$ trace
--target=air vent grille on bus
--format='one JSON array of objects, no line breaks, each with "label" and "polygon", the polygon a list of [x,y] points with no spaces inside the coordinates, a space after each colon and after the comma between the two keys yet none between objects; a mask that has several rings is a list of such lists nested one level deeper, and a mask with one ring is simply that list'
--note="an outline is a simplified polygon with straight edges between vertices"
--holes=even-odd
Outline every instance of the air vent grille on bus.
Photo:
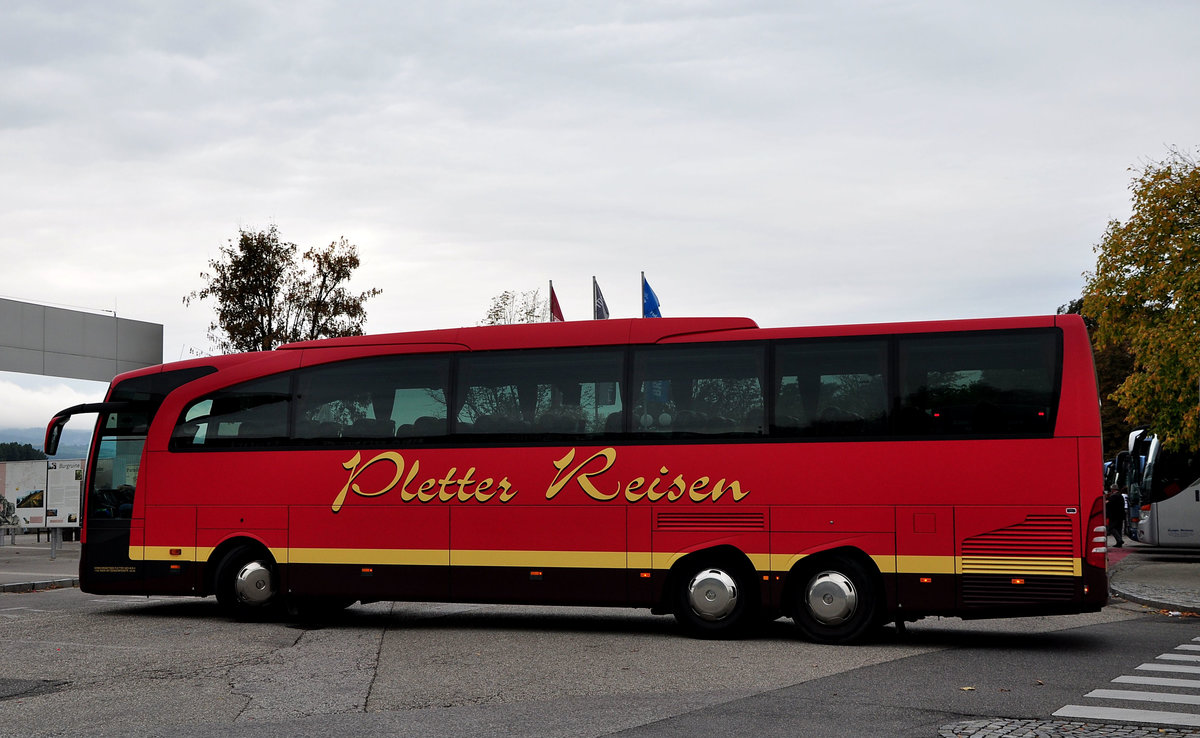
[{"label": "air vent grille on bus", "polygon": [[733,530],[737,531],[766,530],[766,516],[764,512],[659,512],[655,519],[655,529],[660,531],[677,530]]},{"label": "air vent grille on bus", "polygon": [[1000,557],[1019,556],[1042,557],[1072,557],[1074,553],[1072,519],[1066,516],[1030,516],[1020,524],[978,535],[964,540],[962,547],[962,556],[985,556]]},{"label": "air vent grille on bus", "polygon": [[1017,584],[1011,576],[983,575],[964,575],[962,579],[962,604],[968,608],[1016,606],[1049,602],[1067,602],[1078,596],[1076,589],[1076,580],[1066,577],[1030,577],[1019,579]]}]

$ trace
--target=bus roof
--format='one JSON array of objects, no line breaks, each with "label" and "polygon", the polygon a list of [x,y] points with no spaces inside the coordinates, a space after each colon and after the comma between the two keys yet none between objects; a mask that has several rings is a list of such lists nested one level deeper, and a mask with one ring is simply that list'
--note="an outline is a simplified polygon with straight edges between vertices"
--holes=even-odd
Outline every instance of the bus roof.
[{"label": "bus roof", "polygon": [[656,343],[667,339],[700,334],[717,334],[758,328],[752,319],[724,317],[720,318],[696,318],[616,319],[562,322],[531,323],[457,328],[322,339],[282,345],[278,350],[417,345],[445,345],[463,350],[488,350],[493,349],[639,343]]},{"label": "bus roof", "polygon": [[273,363],[268,357],[286,355],[296,351],[313,352],[335,351],[349,356],[360,350],[369,353],[387,352],[389,346],[411,353],[640,344],[705,341],[836,337],[973,330],[1048,327],[1076,324],[1082,329],[1082,321],[1076,314],[1009,318],[996,318],[819,326],[759,328],[753,319],[740,317],[678,318],[633,318],[466,327],[319,339],[282,345],[274,351],[241,353],[191,359],[134,370],[119,375],[119,379],[194,366],[210,366],[218,369],[261,361]]}]

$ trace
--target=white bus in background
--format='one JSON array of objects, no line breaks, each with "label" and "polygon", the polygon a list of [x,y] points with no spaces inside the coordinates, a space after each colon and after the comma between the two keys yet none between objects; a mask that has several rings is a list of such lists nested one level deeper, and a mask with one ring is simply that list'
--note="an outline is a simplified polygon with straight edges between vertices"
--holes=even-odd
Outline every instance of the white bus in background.
[{"label": "white bus in background", "polygon": [[1158,437],[1145,429],[1131,433],[1128,451],[1118,455],[1111,467],[1107,481],[1110,485],[1115,482],[1129,494],[1130,514],[1136,516],[1136,540],[1145,545],[1168,547],[1200,547],[1200,454],[1163,450]]}]

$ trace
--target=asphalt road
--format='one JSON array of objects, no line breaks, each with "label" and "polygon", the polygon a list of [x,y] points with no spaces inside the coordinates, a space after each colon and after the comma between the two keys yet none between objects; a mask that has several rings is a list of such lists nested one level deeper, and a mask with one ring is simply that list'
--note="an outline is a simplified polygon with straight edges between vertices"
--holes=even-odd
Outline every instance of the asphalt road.
[{"label": "asphalt road", "polygon": [[819,646],[798,639],[787,621],[778,621],[755,639],[719,642],[693,640],[679,635],[672,619],[634,610],[388,603],[352,607],[338,622],[320,625],[232,622],[219,613],[213,600],[93,596],[67,589],[0,596],[0,622],[5,654],[0,674],[0,736],[135,734],[172,736],[417,735],[659,736],[684,735],[936,736],[943,726],[977,718],[1048,719],[1065,706],[1096,704],[1087,694],[1200,634],[1197,618],[1171,618],[1134,605],[1112,606],[1095,615],[992,621],[925,620],[901,634],[889,628],[878,642],[854,647]]}]

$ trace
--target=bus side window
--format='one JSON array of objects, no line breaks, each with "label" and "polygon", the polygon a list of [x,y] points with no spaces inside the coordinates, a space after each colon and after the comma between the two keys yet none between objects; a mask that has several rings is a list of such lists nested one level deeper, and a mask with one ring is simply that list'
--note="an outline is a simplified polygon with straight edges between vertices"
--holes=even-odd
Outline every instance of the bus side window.
[{"label": "bus side window", "polygon": [[771,432],[777,435],[822,438],[881,436],[888,431],[887,341],[878,339],[844,339],[783,343],[776,346],[775,416]]},{"label": "bus side window", "polygon": [[236,385],[218,391],[188,405],[173,431],[169,446],[173,450],[208,448],[235,448],[272,446],[286,443],[290,397],[290,374],[281,374]]},{"label": "bus side window", "polygon": [[395,355],[351,360],[314,366],[299,371],[297,377],[297,400],[294,439],[301,444],[360,446],[372,442],[386,444],[412,444],[443,436],[448,433],[446,397],[449,379],[449,358],[442,356],[412,355]]},{"label": "bus side window", "polygon": [[1053,432],[1061,363],[1057,331],[1025,331],[1017,333],[969,333],[900,337],[899,342],[900,432],[907,435],[952,436],[1039,435]]},{"label": "bus side window", "polygon": [[624,363],[623,352],[617,349],[568,349],[498,352],[464,356],[459,361],[458,409],[455,428],[458,433],[532,440],[592,437],[620,431],[622,403],[620,387]]},{"label": "bus side window", "polygon": [[764,434],[765,353],[762,344],[720,343],[643,348],[635,350],[633,386],[635,393],[632,415],[633,431],[637,433],[741,437]]}]

